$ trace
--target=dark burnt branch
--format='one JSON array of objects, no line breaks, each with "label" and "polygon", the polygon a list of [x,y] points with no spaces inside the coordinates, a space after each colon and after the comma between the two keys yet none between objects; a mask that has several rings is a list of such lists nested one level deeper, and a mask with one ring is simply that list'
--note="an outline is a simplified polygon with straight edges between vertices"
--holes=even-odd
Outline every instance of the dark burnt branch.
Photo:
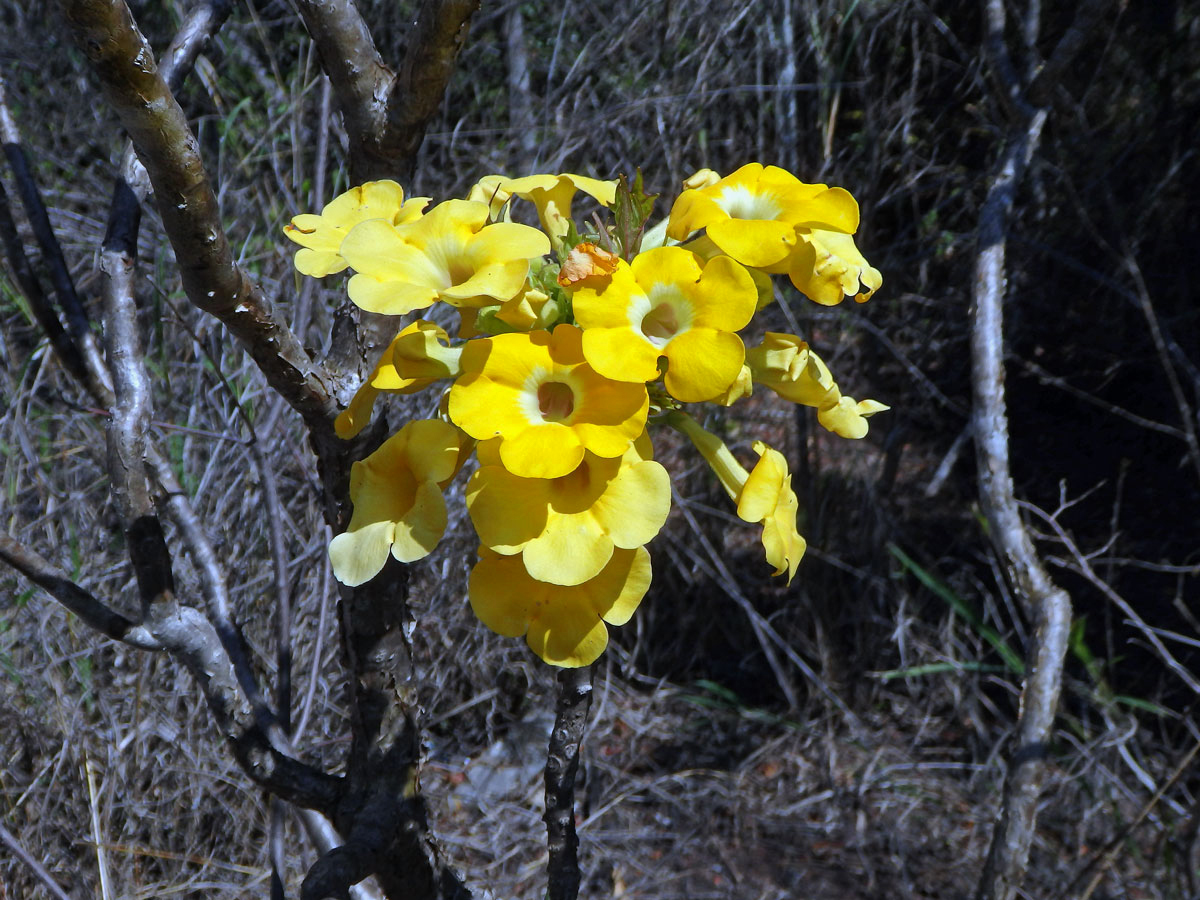
[{"label": "dark burnt branch", "polygon": [[591,668],[577,668],[559,671],[555,724],[550,738],[545,773],[545,820],[547,827],[547,846],[549,855],[547,897],[551,900],[576,900],[581,880],[578,858],[578,838],[575,827],[574,790],[578,767],[580,749],[592,696]]},{"label": "dark burnt branch", "polygon": [[42,250],[60,306],[67,320],[68,329],[76,341],[84,333],[90,333],[90,319],[77,293],[60,246],[54,233],[38,188],[31,171],[15,120],[7,104],[4,80],[0,75],[0,139],[35,238]]},{"label": "dark burnt branch", "polygon": [[428,828],[424,803],[416,790],[420,748],[417,714],[416,681],[407,634],[407,568],[391,559],[380,575],[359,589],[343,590],[341,608],[343,650],[353,678],[351,696],[352,741],[343,800],[333,815],[333,824],[345,838],[344,844],[323,855],[305,877],[301,898],[344,897],[352,884],[374,873],[386,895],[423,900],[467,900],[469,895],[456,875],[444,862]]},{"label": "dark burnt branch", "polygon": [[[98,343],[92,331],[88,315],[76,291],[75,286],[29,165],[15,120],[8,106],[3,77],[0,75],[0,139],[34,236],[41,248],[44,263],[48,269],[58,305],[66,322],[65,333],[57,314],[53,313],[36,279],[21,274],[22,267],[32,273],[14,228],[4,225],[6,249],[17,273],[23,290],[64,365],[87,386],[93,395],[105,400],[110,394]],[[3,215],[9,224],[13,220],[5,197]]]},{"label": "dark burnt branch", "polygon": [[478,0],[426,0],[419,9],[408,43],[406,57],[398,75],[387,66],[377,50],[366,25],[351,0],[298,0],[298,6],[334,89],[349,138],[351,180],[354,184],[383,177],[409,181],[414,169],[417,152],[429,121],[440,106],[470,19],[479,6]]},{"label": "dark burnt branch", "polygon": [[140,649],[154,651],[163,649],[161,644],[142,626],[110,608],[89,592],[72,581],[68,575],[48,560],[0,531],[0,559],[51,595],[64,607],[79,617],[85,624],[112,639]]},{"label": "dark burnt branch", "polygon": [[28,259],[12,214],[7,193],[0,181],[0,238],[3,242],[6,256],[18,287],[29,304],[31,312],[49,341],[56,355],[70,374],[78,380],[86,382],[88,378],[88,370],[79,349],[63,327],[52,305],[46,296]]},{"label": "dark burnt branch", "polygon": [[124,2],[96,0],[61,0],[61,6],[77,43],[94,67],[108,100],[122,122],[148,172],[162,219],[180,268],[184,289],[193,304],[220,319],[248,350],[272,386],[300,413],[317,439],[332,437],[332,422],[337,410],[321,368],[309,357],[263,293],[234,262],[221,222],[216,199],[205,173],[196,142],[183,113],[154,64],[152,52],[136,26]]},{"label": "dark burnt branch", "polygon": [[143,600],[149,614],[140,626],[116,612],[75,583],[52,563],[0,532],[0,559],[38,585],[89,626],[113,639],[142,650],[166,651],[182,663],[198,682],[221,731],[230,744],[240,765],[254,781],[277,795],[308,808],[329,811],[340,794],[340,780],[314,770],[272,745],[244,700],[231,665],[211,624],[198,610],[177,604],[171,591],[171,578],[165,543],[156,520],[147,516],[126,530]]}]

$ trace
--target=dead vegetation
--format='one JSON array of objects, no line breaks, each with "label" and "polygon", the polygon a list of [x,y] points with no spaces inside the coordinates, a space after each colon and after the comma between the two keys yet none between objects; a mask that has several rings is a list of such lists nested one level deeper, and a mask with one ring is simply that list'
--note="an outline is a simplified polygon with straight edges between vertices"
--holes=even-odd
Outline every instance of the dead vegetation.
[{"label": "dead vegetation", "polygon": [[[484,4],[418,159],[411,194],[453,197],[485,173],[566,170],[606,177],[638,167],[668,198],[691,171],[761,159],[853,190],[864,211],[859,244],[885,277],[884,289],[863,308],[820,309],[786,296],[754,327],[807,334],[850,392],[891,403],[864,442],[839,441],[770,396],[734,408],[724,424],[731,446],[766,433],[793,461],[811,549],[790,591],[769,579],[749,533],[723,513],[722,496],[684,448],[660,448],[680,477],[671,523],[653,547],[657,586],[598,667],[577,811],[586,898],[934,898],[968,896],[977,886],[997,810],[1031,628],[979,516],[967,425],[971,408],[968,310],[978,215],[1010,115],[983,62],[983,14],[955,3],[789,0],[655,2],[601,5],[570,2]],[[1200,636],[1200,321],[1196,302],[1200,7],[1181,2],[1118,5],[1048,97],[1053,112],[1009,227],[1008,397],[1015,489],[1053,575],[1071,594],[1076,617],[1024,896],[1180,899],[1200,897],[1200,787],[1188,755],[1195,745]],[[73,897],[270,896],[268,801],[227,753],[193,682],[175,662],[103,639],[7,568],[0,572],[0,830],[0,896],[51,896],[21,851]],[[302,425],[220,323],[189,305],[155,211],[148,205],[139,238],[138,324],[153,382],[154,433],[229,577],[230,604],[268,684],[277,679],[270,521],[282,523],[292,608],[294,743],[304,761],[336,773],[347,758],[345,679],[318,470]],[[434,833],[477,897],[540,897],[546,880],[541,775],[554,673],[474,621],[463,597],[473,535],[460,506],[444,543],[412,571],[413,638],[425,727],[423,776]],[[289,3],[261,0],[235,10],[179,93],[213,177],[235,256],[320,357],[328,350],[344,292],[339,277],[300,287],[278,229],[296,212],[313,210],[348,185],[346,135],[324,89],[317,55]],[[132,612],[138,601],[105,465],[105,416],[53,354],[8,269],[0,273],[0,510],[5,528],[94,594]],[[0,75],[83,302],[99,304],[98,255],[124,139],[77,51],[42,4],[0,3]],[[412,4],[361,3],[386,59],[400,58]],[[133,10],[156,49],[168,42],[189,4],[139,3]],[[295,817],[285,817],[287,897],[315,859]],[[1069,29],[1073,8],[1045,12],[1043,56]],[[197,592],[203,578],[181,553],[174,569],[181,594]],[[47,267],[23,220],[19,230],[39,274]],[[264,501],[264,467],[277,479],[278,508]],[[415,411],[394,403],[387,415],[395,426]]]}]

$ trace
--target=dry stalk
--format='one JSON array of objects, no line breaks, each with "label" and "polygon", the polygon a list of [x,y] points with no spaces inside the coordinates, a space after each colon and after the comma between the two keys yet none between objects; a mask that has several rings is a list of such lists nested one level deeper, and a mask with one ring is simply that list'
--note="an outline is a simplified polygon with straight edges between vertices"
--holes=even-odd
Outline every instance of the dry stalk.
[{"label": "dry stalk", "polygon": [[575,786],[581,746],[593,692],[591,667],[562,670],[559,674],[555,724],[549,742],[545,772],[545,785],[548,862],[548,884],[547,897],[551,900],[575,900],[579,892],[581,877],[578,858],[578,838],[575,825]]}]

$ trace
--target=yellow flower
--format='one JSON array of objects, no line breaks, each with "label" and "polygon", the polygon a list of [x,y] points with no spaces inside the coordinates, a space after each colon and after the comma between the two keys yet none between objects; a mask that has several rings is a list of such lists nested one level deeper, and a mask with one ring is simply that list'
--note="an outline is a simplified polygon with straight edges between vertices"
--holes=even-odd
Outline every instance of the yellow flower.
[{"label": "yellow flower", "polygon": [[462,357],[463,374],[451,388],[448,407],[450,418],[477,441],[500,437],[499,454],[505,469],[526,478],[555,478],[573,471],[583,459],[585,449],[605,458],[620,457],[645,428],[649,400],[644,384],[634,384],[603,378],[583,358],[580,329],[562,323],[551,333],[541,332],[508,334],[468,342]]},{"label": "yellow flower", "polygon": [[403,563],[423,558],[434,549],[446,527],[447,513],[442,491],[467,456],[460,431],[450,424],[436,419],[410,422],[365,459],[352,464],[349,495],[355,508],[347,531],[331,540],[329,554],[336,578],[351,587],[366,583],[383,569],[389,554]]},{"label": "yellow flower", "polygon": [[857,302],[866,302],[882,284],[882,276],[878,270],[870,266],[858,249],[851,235],[813,228],[809,233],[800,232],[801,243],[787,261],[789,278],[799,291],[817,303],[828,306],[840,303],[845,296],[853,296]]},{"label": "yellow flower", "polygon": [[746,269],[726,256],[719,256],[704,266],[697,255],[678,247],[664,247],[638,254],[631,265],[621,260],[611,277],[589,279],[573,293],[572,302],[576,320],[584,328],[582,347],[589,364],[599,373],[615,380],[646,382],[657,378],[659,358],[669,360],[664,382],[671,395],[684,402],[699,402],[718,396],[737,379],[744,360],[744,345],[734,333],[751,321],[758,293]]},{"label": "yellow flower", "polygon": [[295,268],[303,274],[315,277],[321,277],[341,271],[347,267],[347,262],[339,253],[343,238],[354,225],[370,219],[381,219],[393,225],[399,225],[418,219],[430,198],[412,198],[405,202],[402,186],[393,181],[375,181],[353,188],[337,197],[324,207],[320,215],[306,214],[296,215],[284,229],[285,236],[303,247],[295,253]]},{"label": "yellow flower", "polygon": [[787,400],[818,409],[818,420],[822,426],[843,437],[857,440],[869,432],[866,417],[891,408],[874,400],[856,401],[852,398],[843,396],[826,364],[804,341],[794,335],[766,332],[762,344],[748,351],[745,357],[754,381],[766,385]]},{"label": "yellow flower", "polygon": [[561,667],[579,667],[591,664],[604,652],[609,640],[606,624],[622,625],[632,617],[651,582],[650,556],[643,547],[630,550],[616,550],[609,562],[595,578],[576,586],[566,587],[536,581],[526,571],[519,556],[497,556],[485,548],[469,579],[469,597],[473,611],[486,626],[503,636],[518,637],[524,634],[528,645],[544,662]]},{"label": "yellow flower", "polygon": [[866,418],[876,413],[890,409],[890,407],[871,399],[856,401],[852,397],[841,396],[836,404],[819,409],[817,415],[819,424],[842,437],[850,439],[860,439],[866,436],[869,428]]},{"label": "yellow flower", "polygon": [[762,541],[768,563],[775,567],[774,576],[787,571],[789,586],[806,548],[806,541],[797,531],[796,522],[798,502],[792,486],[787,464],[782,454],[760,441],[753,443],[753,449],[760,456],[752,471],[746,471],[723,442],[685,414],[677,413],[672,417],[672,423],[686,434],[700,451],[737,507],[737,515],[746,522],[758,522],[763,526]]},{"label": "yellow flower", "polygon": [[339,414],[335,421],[335,430],[340,438],[349,439],[360,433],[370,419],[376,399],[381,392],[409,394],[422,390],[438,379],[456,376],[461,349],[441,346],[448,340],[446,332],[434,323],[418,319],[402,330],[384,352],[372,373],[355,394],[348,407]]},{"label": "yellow flower", "polygon": [[643,435],[623,457],[606,459],[587,452],[576,470],[554,479],[534,479],[515,476],[502,466],[493,441],[478,445],[481,467],[468,482],[466,493],[468,510],[483,545],[503,555],[521,554],[526,571],[538,581],[561,585],[578,585],[597,576],[618,549],[630,550],[648,543],[664,525],[670,508],[670,480],[667,471],[653,459],[648,435]]},{"label": "yellow flower", "polygon": [[[746,269],[753,281],[758,294],[755,312],[761,310],[774,301],[774,285],[770,274],[764,269],[748,267]],[[706,261],[710,261],[719,256],[725,255],[706,234],[686,242],[682,247],[696,254]]]},{"label": "yellow flower", "polygon": [[746,351],[746,362],[752,372],[753,380],[770,388],[784,398],[799,404],[816,408],[836,404],[841,395],[829,369],[805,341],[793,335],[767,332],[761,344]]},{"label": "yellow flower", "polygon": [[420,219],[398,227],[381,220],[366,221],[354,227],[341,244],[341,254],[357,273],[347,284],[351,301],[369,312],[399,315],[427,307],[439,299],[456,306],[482,306],[514,297],[525,284],[530,260],[550,252],[547,236],[532,227],[510,223],[488,224],[487,204],[453,200],[441,203]]},{"label": "yellow flower", "polygon": [[788,172],[777,167],[752,163],[707,186],[683,191],[672,206],[667,236],[680,242],[702,227],[721,250],[745,265],[756,267],[772,266],[786,259],[798,244],[797,228],[817,228],[852,234],[857,229],[859,216],[857,202],[844,189],[804,183]]},{"label": "yellow flower", "polygon": [[534,203],[541,223],[556,249],[560,246],[562,237],[567,233],[572,201],[576,192],[581,190],[607,208],[615,198],[616,182],[600,180],[566,173],[558,175],[540,174],[511,179],[498,175],[486,176],[472,188],[468,199],[488,203],[493,218],[497,218],[505,205],[515,196]]}]

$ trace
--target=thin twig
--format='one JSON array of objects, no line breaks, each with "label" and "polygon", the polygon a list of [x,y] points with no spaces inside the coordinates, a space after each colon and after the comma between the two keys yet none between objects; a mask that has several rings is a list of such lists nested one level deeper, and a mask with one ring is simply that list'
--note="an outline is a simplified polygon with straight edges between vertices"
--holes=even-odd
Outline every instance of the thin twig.
[{"label": "thin twig", "polygon": [[584,667],[559,671],[555,723],[549,742],[545,772],[545,813],[543,817],[547,825],[548,871],[547,900],[575,900],[580,889],[581,876],[578,858],[578,838],[575,825],[574,787],[578,769],[580,749],[592,696],[591,667]]},{"label": "thin twig", "polygon": [[0,559],[51,595],[64,607],[79,617],[88,626],[112,639],[142,650],[157,651],[163,649],[161,643],[143,626],[129,619],[107,606],[93,595],[72,581],[68,574],[34,551],[15,540],[5,533],[0,532]]},{"label": "thin twig", "polygon": [[1064,565],[1085,578],[1126,615],[1129,621],[1141,632],[1164,664],[1194,693],[1200,696],[1200,680],[1176,659],[1159,637],[1157,630],[1149,626],[1133,606],[1107,582],[1099,576],[1069,534],[1058,522],[1056,518],[1029,504],[1024,504],[1025,508],[1042,518],[1052,529],[1071,555],[1073,561]]},{"label": "thin twig", "polygon": [[[1146,818],[1170,788],[1174,786],[1189,768],[1200,752],[1200,743],[1196,743],[1183,758],[1169,777],[1152,795],[1134,818],[1130,821],[1099,851],[1091,859],[1057,896],[1057,900],[1066,900],[1070,897],[1076,897],[1080,900],[1088,900],[1095,891],[1107,870],[1130,835]],[[1094,873],[1084,889],[1080,894],[1074,894],[1081,880],[1090,872]]]},{"label": "thin twig", "polygon": [[100,817],[95,780],[95,766],[90,757],[85,755],[84,778],[88,790],[90,821],[96,859],[101,900],[111,900],[112,895],[105,846],[101,832]]},{"label": "thin twig", "polygon": [[73,900],[70,896],[63,890],[49,873],[20,843],[14,835],[5,828],[0,821],[0,842],[7,846],[18,860],[24,863],[55,900]]}]

